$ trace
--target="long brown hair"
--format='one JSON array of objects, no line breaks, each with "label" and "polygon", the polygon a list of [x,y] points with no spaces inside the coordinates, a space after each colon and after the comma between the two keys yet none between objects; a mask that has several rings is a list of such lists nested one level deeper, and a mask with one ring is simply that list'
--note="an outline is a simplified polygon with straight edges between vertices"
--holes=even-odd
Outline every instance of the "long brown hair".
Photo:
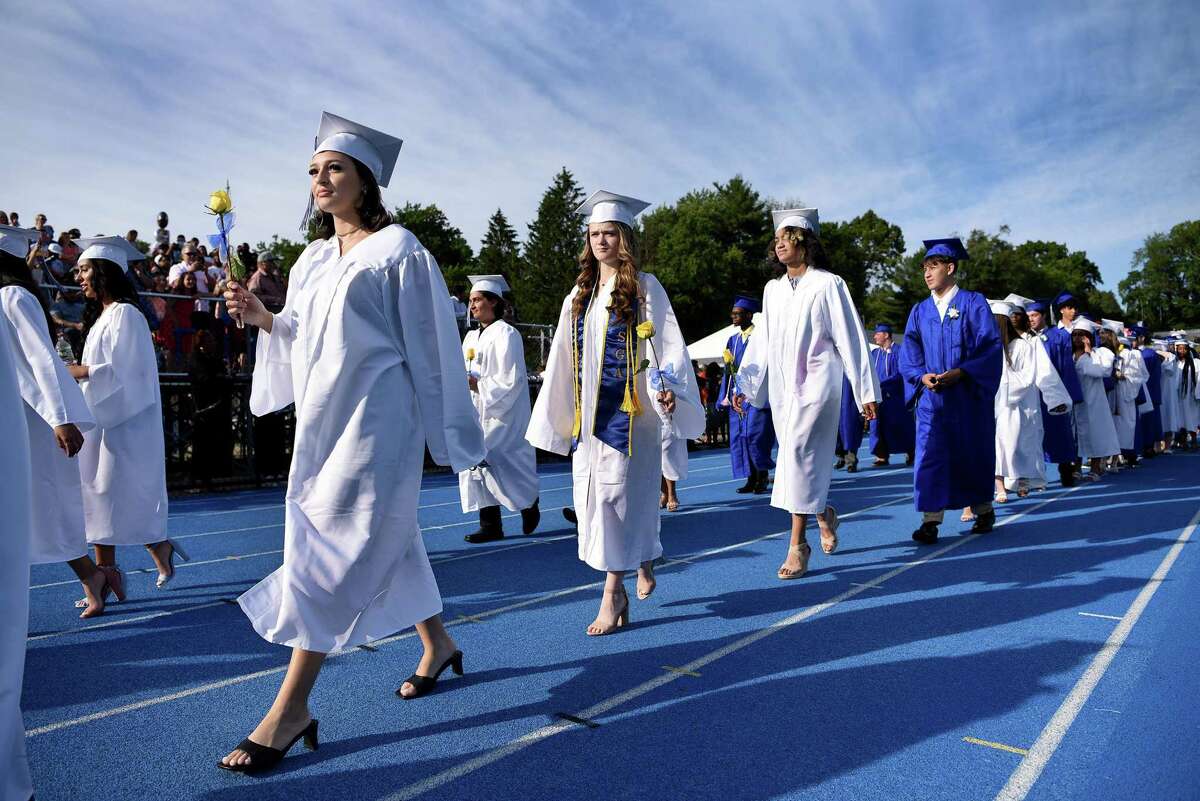
[{"label": "long brown hair", "polygon": [[1010,342],[1019,338],[1019,335],[1012,323],[1009,315],[992,313],[997,323],[1005,359],[1009,366],[1012,367],[1012,362],[1009,347]]},{"label": "long brown hair", "polygon": [[[619,232],[618,263],[615,282],[611,297],[610,308],[619,322],[626,324],[634,323],[634,300],[638,298],[640,288],[637,277],[638,270],[636,244],[632,229],[623,223],[613,222]],[[590,246],[590,237],[586,235],[584,247],[578,259],[581,270],[576,281],[577,292],[572,305],[572,313],[577,319],[585,314],[593,293],[597,288],[600,266]]]}]

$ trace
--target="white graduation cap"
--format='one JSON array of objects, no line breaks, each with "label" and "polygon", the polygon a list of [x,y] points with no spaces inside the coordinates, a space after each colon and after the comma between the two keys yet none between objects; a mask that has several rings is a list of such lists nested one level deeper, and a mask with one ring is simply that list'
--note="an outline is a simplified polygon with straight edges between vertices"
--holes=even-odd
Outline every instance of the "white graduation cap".
[{"label": "white graduation cap", "polygon": [[1122,322],[1101,318],[1101,325],[1105,328],[1111,331],[1118,336],[1124,335],[1124,323]]},{"label": "white graduation cap", "polygon": [[315,142],[313,155],[325,151],[333,151],[347,155],[357,160],[369,169],[381,187],[387,187],[402,146],[403,140],[328,112],[323,112]]},{"label": "white graduation cap", "polygon": [[1083,317],[1077,317],[1073,322],[1071,331],[1085,331],[1091,333],[1096,333],[1102,327],[1093,321]]},{"label": "white graduation cap", "polygon": [[468,278],[471,282],[471,292],[487,292],[502,297],[506,292],[510,291],[510,287],[502,275],[469,275]]},{"label": "white graduation cap", "polygon": [[991,312],[994,314],[1002,315],[1006,316],[1011,315],[1014,309],[1013,305],[1009,302],[1001,300],[995,300],[989,299],[988,301]]},{"label": "white graduation cap", "polygon": [[1022,311],[1026,311],[1028,306],[1034,302],[1033,300],[1013,293],[1011,293],[1002,300],[1010,304],[1016,309]]},{"label": "white graduation cap", "polygon": [[636,216],[650,206],[649,202],[603,190],[597,190],[576,209],[576,214],[587,216],[586,225],[608,222],[618,222],[632,227]]},{"label": "white graduation cap", "polygon": [[23,260],[28,256],[32,245],[40,239],[40,233],[36,230],[6,225],[0,225],[0,250]]},{"label": "white graduation cap", "polygon": [[805,229],[819,235],[819,214],[817,208],[797,208],[793,209],[784,209],[771,211],[775,231],[785,227],[793,227]]},{"label": "white graduation cap", "polygon": [[123,237],[115,236],[99,236],[73,240],[82,250],[78,258],[79,262],[91,259],[103,259],[111,261],[119,265],[123,270],[128,269],[129,262],[142,260],[146,257],[131,243]]},{"label": "white graduation cap", "polygon": [[1120,344],[1127,346],[1131,346],[1132,343],[1130,338],[1121,334],[1117,339]]}]

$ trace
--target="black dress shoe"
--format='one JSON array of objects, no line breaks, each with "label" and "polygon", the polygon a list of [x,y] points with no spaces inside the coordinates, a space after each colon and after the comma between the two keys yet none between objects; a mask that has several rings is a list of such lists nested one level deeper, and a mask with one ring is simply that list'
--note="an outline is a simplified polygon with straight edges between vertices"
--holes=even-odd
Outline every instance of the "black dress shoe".
[{"label": "black dress shoe", "polygon": [[540,514],[539,501],[535,500],[534,504],[530,507],[521,511],[522,521],[522,529],[524,534],[528,535],[534,532],[537,528],[540,522]]},{"label": "black dress shoe", "polygon": [[497,541],[503,539],[505,535],[502,530],[490,529],[480,529],[464,537],[465,542],[476,544]]},{"label": "black dress shoe", "polygon": [[757,482],[757,477],[755,472],[752,472],[750,476],[747,479],[745,485],[735,490],[736,493],[741,494],[748,494],[754,492]]},{"label": "black dress shoe", "polygon": [[246,738],[236,748],[250,756],[251,760],[247,765],[227,765],[222,761],[218,763],[218,767],[224,770],[251,774],[265,772],[277,766],[294,744],[303,738],[307,749],[315,751],[319,747],[318,738],[318,720],[312,719],[306,728],[299,733],[282,749],[276,749],[253,742]]},{"label": "black dress shoe", "polygon": [[1074,471],[1072,465],[1060,465],[1059,468],[1060,480],[1063,487],[1072,487],[1078,482]]},{"label": "black dress shoe", "polygon": [[935,544],[938,539],[938,524],[933,522],[924,522],[918,529],[913,532],[912,539],[917,542],[923,544]]},{"label": "black dress shoe", "polygon": [[564,507],[562,510],[563,517],[570,523],[575,524],[578,522],[576,513],[574,509],[570,507]]},{"label": "black dress shoe", "polygon": [[971,533],[988,533],[993,530],[996,518],[994,510],[977,516],[971,529]]},{"label": "black dress shoe", "polygon": [[839,457],[835,464],[835,469],[841,469],[845,467],[846,461],[844,457]]}]

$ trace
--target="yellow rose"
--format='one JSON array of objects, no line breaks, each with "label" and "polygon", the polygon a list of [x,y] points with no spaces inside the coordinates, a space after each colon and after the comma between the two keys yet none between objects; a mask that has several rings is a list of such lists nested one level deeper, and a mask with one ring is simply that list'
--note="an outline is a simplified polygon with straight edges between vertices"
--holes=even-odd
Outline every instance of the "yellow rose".
[{"label": "yellow rose", "polygon": [[726,365],[731,365],[734,361],[734,357],[731,351],[727,347],[724,351],[722,356],[723,360]]},{"label": "yellow rose", "polygon": [[466,357],[467,355],[468,360],[472,360],[476,357],[476,352],[474,348],[468,348],[466,352]]},{"label": "yellow rose", "polygon": [[641,339],[648,339],[654,336],[655,332],[655,328],[652,321],[647,321],[640,324],[636,327],[636,334]]},{"label": "yellow rose", "polygon": [[224,214],[232,211],[232,203],[229,194],[226,190],[218,190],[211,193],[208,208],[213,214]]}]

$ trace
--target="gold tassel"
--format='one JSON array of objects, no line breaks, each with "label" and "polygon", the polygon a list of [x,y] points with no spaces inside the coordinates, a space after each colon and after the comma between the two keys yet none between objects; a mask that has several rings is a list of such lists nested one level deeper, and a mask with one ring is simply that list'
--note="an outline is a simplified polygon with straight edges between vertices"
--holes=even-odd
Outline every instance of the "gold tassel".
[{"label": "gold tassel", "polygon": [[637,341],[634,337],[631,325],[626,341],[626,377],[624,397],[620,410],[629,414],[631,418],[640,415],[642,411],[634,386],[634,347],[633,343]]}]

